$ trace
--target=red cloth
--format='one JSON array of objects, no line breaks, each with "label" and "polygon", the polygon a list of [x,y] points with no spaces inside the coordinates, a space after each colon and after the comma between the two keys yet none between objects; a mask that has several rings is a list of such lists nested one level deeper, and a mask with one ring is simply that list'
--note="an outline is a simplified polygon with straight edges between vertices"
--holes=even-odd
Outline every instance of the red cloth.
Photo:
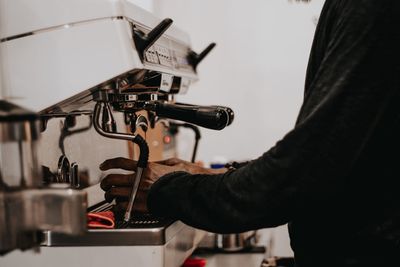
[{"label": "red cloth", "polygon": [[198,258],[190,258],[186,260],[182,266],[183,267],[205,267],[206,265],[206,259]]},{"label": "red cloth", "polygon": [[112,211],[103,211],[105,212],[88,213],[87,216],[87,224],[89,228],[100,229],[114,229],[115,225],[115,221],[114,214]]}]

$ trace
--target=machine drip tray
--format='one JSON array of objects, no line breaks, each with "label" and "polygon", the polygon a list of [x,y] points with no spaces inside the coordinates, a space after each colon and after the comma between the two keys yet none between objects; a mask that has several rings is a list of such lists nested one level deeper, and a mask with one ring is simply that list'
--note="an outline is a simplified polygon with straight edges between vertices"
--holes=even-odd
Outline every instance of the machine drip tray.
[{"label": "machine drip tray", "polygon": [[142,215],[135,216],[128,222],[123,221],[119,220],[116,221],[116,229],[124,229],[151,228],[161,228],[167,226],[168,226],[173,223],[173,221],[166,219],[161,218],[157,218],[153,216],[150,214],[140,214]]},{"label": "machine drip tray", "polygon": [[78,236],[65,235],[49,231],[45,231],[42,246],[58,246],[56,247],[63,246],[145,246],[164,245],[180,232],[189,227],[179,221],[174,221],[163,219],[155,218],[148,215],[143,215],[138,217],[133,217],[131,221],[127,223],[117,220],[115,229],[88,229],[85,234]]}]

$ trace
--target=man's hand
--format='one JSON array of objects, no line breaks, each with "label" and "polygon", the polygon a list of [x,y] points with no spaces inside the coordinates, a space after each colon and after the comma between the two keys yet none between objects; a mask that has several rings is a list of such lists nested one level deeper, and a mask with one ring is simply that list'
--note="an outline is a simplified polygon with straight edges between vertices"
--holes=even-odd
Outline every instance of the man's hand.
[{"label": "man's hand", "polygon": [[[149,162],[147,167],[143,173],[138,192],[135,201],[134,210],[141,212],[147,212],[147,207],[146,203],[147,195],[153,183],[166,174],[178,171],[184,171],[193,174],[216,174],[225,172],[227,169],[221,169],[215,170],[201,167],[197,164],[192,163],[178,159],[173,158],[164,161],[154,162]],[[122,212],[126,210],[133,183],[135,178],[135,173],[131,174],[109,174],[103,179],[100,185],[103,190],[106,191],[105,196],[106,201],[110,202],[115,199],[117,203],[115,210],[117,212]],[[136,172],[137,166],[137,161],[124,158],[115,158],[104,161],[100,166],[100,170],[121,169]]]},{"label": "man's hand", "polygon": [[220,169],[214,169],[204,168],[201,163],[193,163],[176,158],[172,158],[162,161],[155,162],[155,163],[173,167],[177,169],[174,171],[184,171],[193,174],[218,174],[223,173],[227,171],[228,170],[224,168]]}]

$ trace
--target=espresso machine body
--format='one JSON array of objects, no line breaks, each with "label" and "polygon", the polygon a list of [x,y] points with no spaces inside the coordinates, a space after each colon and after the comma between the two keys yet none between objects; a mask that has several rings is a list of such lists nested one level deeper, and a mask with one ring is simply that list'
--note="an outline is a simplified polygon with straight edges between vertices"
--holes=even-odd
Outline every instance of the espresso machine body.
[{"label": "espresso machine body", "polygon": [[[7,175],[1,181],[13,181],[24,194],[22,198],[0,187],[0,221],[6,225],[18,220],[10,207],[5,207],[6,199],[17,199],[23,207],[14,206],[24,211],[24,225],[13,229],[15,233],[25,233],[27,228],[33,237],[23,244],[9,244],[6,251],[41,246],[38,253],[15,250],[0,258],[0,266],[25,266],[28,261],[33,266],[108,266],[112,264],[128,264],[132,266],[180,266],[202,239],[205,233],[179,222],[145,215],[133,215],[127,210],[117,229],[98,230],[86,229],[85,213],[110,210],[113,203],[104,202],[104,193],[98,184],[107,173],[99,171],[99,164],[108,158],[123,157],[139,160],[141,170],[145,170],[147,162],[176,156],[174,135],[170,130],[171,120],[177,120],[213,129],[220,130],[232,123],[233,113],[230,108],[218,106],[199,106],[175,102],[176,95],[184,93],[197,78],[196,67],[213,48],[215,44],[210,45],[199,54],[191,50],[188,35],[172,25],[172,19],[160,19],[125,0],[76,0],[60,1],[0,0],[0,63],[2,78],[2,106],[22,107],[33,115],[33,119],[14,122],[35,126],[28,139],[17,138],[16,154],[23,160],[17,167],[9,163],[5,131],[13,126],[7,123],[13,114],[4,115],[4,123],[0,120],[1,144],[0,170]],[[26,166],[36,182],[33,186],[25,186],[22,171]],[[141,173],[138,168],[130,199],[133,203]],[[0,241],[9,240],[10,231],[1,227]],[[29,149],[18,149],[27,140]]]}]

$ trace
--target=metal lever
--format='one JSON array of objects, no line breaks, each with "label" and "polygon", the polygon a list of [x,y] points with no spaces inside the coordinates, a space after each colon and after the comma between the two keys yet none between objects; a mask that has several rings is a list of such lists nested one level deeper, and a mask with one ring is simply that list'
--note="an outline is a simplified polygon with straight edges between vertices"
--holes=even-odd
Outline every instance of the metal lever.
[{"label": "metal lever", "polygon": [[146,34],[136,28],[133,28],[133,37],[135,44],[136,48],[141,59],[142,60],[143,60],[145,51],[152,46],[171,25],[173,23],[173,19],[167,18],[162,21],[152,30],[148,33]]},{"label": "metal lever", "polygon": [[188,61],[192,66],[195,71],[196,71],[198,65],[211,51],[216,45],[216,43],[212,43],[209,45],[199,54],[193,51],[190,51],[188,55]]},{"label": "metal lever", "polygon": [[75,162],[71,164],[70,179],[71,187],[74,188],[79,188],[80,186],[79,168],[77,163]]}]

